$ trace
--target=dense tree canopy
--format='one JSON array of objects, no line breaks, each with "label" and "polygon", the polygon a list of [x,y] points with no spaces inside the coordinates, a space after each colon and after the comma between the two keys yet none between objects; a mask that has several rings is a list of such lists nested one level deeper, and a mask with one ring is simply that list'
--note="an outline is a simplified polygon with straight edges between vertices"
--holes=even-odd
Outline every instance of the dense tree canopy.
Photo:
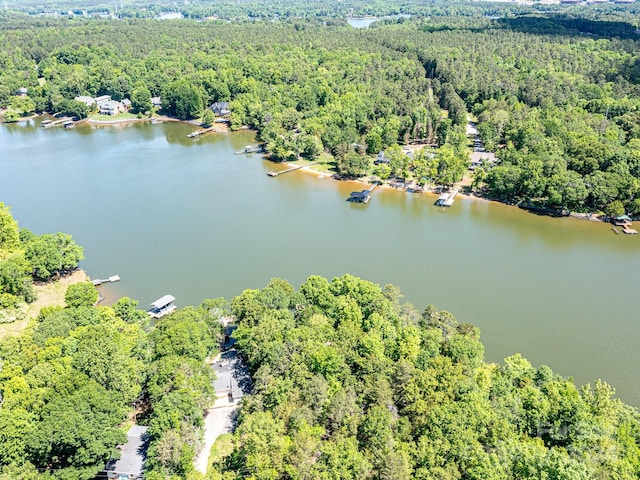
[{"label": "dense tree canopy", "polygon": [[208,478],[444,479],[540,479],[636,478],[640,473],[640,415],[614,398],[614,390],[601,380],[580,389],[545,366],[534,367],[518,354],[507,358],[502,365],[485,364],[477,327],[458,323],[451,313],[428,306],[421,315],[413,306],[399,304],[397,288],[384,287],[347,275],[329,281],[319,276],[310,277],[297,292],[283,280],[274,280],[262,290],[247,290],[230,304],[240,323],[235,335],[256,382],[253,394],[244,400],[232,453],[216,462]]},{"label": "dense tree canopy", "polygon": [[77,268],[79,262],[83,257],[83,249],[73,241],[70,235],[62,233],[37,235],[25,229],[19,229],[18,225],[12,215],[9,207],[0,202],[0,322],[10,322],[18,320],[24,315],[24,302],[32,303],[35,299],[32,281],[47,281],[56,276],[67,273]]},{"label": "dense tree canopy", "polygon": [[328,478],[332,479],[551,478],[572,480],[608,477],[632,480],[640,475],[640,413],[615,398],[613,388],[602,381],[579,388],[545,366],[535,367],[517,353],[498,365],[484,363],[478,328],[457,322],[451,313],[429,306],[421,313],[409,304],[401,304],[398,288],[378,285],[347,275],[330,280],[312,275],[298,290],[283,279],[274,279],[262,290],[246,290],[227,305],[223,299],[207,300],[199,308],[187,307],[149,326],[148,315],[136,309],[136,302],[124,297],[112,307],[89,306],[88,284],[67,291],[68,308],[45,308],[31,331],[0,341],[0,478],[91,479],[113,456],[133,418],[149,426],[150,440],[146,479],[197,479],[193,461],[199,445],[204,412],[213,400],[212,371],[207,361],[222,341],[219,319],[231,313],[237,319],[236,344],[246,361],[254,383],[253,393],[245,398],[229,453],[218,455],[207,478]]},{"label": "dense tree canopy", "polygon": [[[480,192],[502,200],[536,203],[548,208],[640,214],[639,115],[640,84],[636,8],[599,6],[563,10],[562,14],[536,13],[535,7],[460,3],[406,4],[413,17],[379,21],[370,29],[356,30],[333,18],[332,7],[313,18],[292,19],[303,5],[294,3],[279,22],[162,22],[154,20],[42,19],[7,14],[0,17],[0,86],[0,106],[14,104],[8,112],[76,110],[75,96],[108,94],[115,98],[131,97],[138,113],[150,110],[149,95],[162,97],[165,112],[182,119],[197,118],[211,102],[230,101],[232,129],[247,125],[257,128],[273,160],[316,159],[323,150],[335,156],[337,172],[348,177],[374,173],[419,182],[449,184],[459,180],[462,172],[453,159],[466,157],[464,131],[468,111],[477,118],[480,135],[488,150],[495,150],[501,166],[482,170],[483,180],[474,183]],[[412,162],[398,169],[372,169],[369,155],[414,140],[437,146],[449,144],[458,152],[443,151],[436,163]],[[243,5],[245,13],[254,6],[253,17],[270,17],[269,9],[282,10],[283,4],[276,3],[270,7]],[[370,7],[369,13],[391,8],[383,2]],[[27,97],[13,95],[20,87],[27,87]],[[354,1],[353,13],[369,7]],[[304,3],[308,13],[318,6]]]}]

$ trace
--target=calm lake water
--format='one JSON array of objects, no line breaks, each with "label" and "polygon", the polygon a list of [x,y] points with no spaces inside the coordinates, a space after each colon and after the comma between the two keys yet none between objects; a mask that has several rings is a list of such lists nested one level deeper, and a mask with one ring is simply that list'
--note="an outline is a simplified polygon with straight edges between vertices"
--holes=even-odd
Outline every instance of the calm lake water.
[{"label": "calm lake water", "polygon": [[412,15],[404,14],[399,14],[397,15],[386,16],[378,17],[366,17],[348,18],[347,21],[350,26],[354,28],[359,29],[367,28],[373,23],[379,20],[385,19],[396,18],[410,18]]},{"label": "calm lake water", "polygon": [[459,198],[450,210],[433,206],[435,196],[376,190],[368,206],[346,203],[349,192],[362,187],[296,171],[273,179],[265,174],[274,166],[257,155],[233,155],[255,139],[250,132],[206,136],[195,142],[185,136],[195,128],[181,124],[170,124],[45,130],[29,124],[0,127],[0,200],[11,206],[21,225],[39,233],[61,231],[69,233],[86,249],[82,266],[93,279],[121,275],[122,282],[102,287],[102,293],[110,300],[126,295],[138,299],[143,307],[166,293],[174,294],[179,306],[201,303],[202,299],[223,296],[229,299],[248,288],[261,288],[273,277],[284,277],[297,287],[312,273],[332,278],[348,272],[381,284],[394,283],[420,311],[430,303],[453,312],[459,320],[480,326],[488,361],[497,361],[519,351],[536,365],[545,364],[582,384],[602,377],[616,388],[621,399],[640,406],[640,320],[636,303],[640,264],[640,237],[614,235],[609,225],[564,218],[556,220],[486,201]]}]

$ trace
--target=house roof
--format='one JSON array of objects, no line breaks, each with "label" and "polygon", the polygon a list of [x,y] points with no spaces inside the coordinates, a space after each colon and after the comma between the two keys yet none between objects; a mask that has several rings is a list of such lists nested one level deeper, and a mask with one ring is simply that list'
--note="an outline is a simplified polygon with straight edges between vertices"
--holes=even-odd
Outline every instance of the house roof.
[{"label": "house roof", "polygon": [[100,108],[103,109],[117,109],[121,104],[122,106],[121,102],[120,102],[112,100],[101,103]]},{"label": "house roof", "polygon": [[142,475],[143,468],[146,455],[146,433],[149,427],[145,426],[134,425],[129,430],[127,434],[127,443],[121,447],[121,458],[107,469],[119,473],[138,476]]},{"label": "house roof", "polygon": [[229,102],[214,102],[209,108],[215,113],[228,113],[229,111]]},{"label": "house roof", "polygon": [[160,309],[168,305],[174,301],[175,301],[175,297],[171,295],[164,295],[164,296],[157,300],[151,303],[152,306],[156,308]]}]

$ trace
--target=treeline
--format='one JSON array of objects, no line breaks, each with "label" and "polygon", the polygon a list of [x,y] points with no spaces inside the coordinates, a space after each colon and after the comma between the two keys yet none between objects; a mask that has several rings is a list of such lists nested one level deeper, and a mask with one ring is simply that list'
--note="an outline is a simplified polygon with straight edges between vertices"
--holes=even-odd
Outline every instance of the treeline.
[{"label": "treeline", "polygon": [[640,77],[637,36],[633,25],[614,16],[578,18],[567,16],[538,16],[496,20],[491,26],[480,25],[487,20],[469,22],[461,20],[444,29],[442,20],[421,20],[414,25],[403,23],[374,29],[371,34],[386,47],[405,52],[407,48],[422,62],[436,92],[448,91],[458,95],[468,110],[477,118],[480,135],[487,150],[494,151],[501,162],[495,169],[488,165],[475,170],[474,186],[479,193],[508,202],[526,202],[557,210],[602,211],[609,215],[640,214]]},{"label": "treeline", "polygon": [[98,293],[90,282],[69,286],[65,299],[68,307],[44,309],[33,326],[20,336],[0,340],[0,480],[32,480],[38,478],[67,480],[92,479],[117,452],[116,446],[125,442],[126,427],[134,423],[148,425],[150,438],[145,479],[202,480],[192,465],[195,453],[199,450],[203,413],[213,400],[211,369],[205,360],[215,354],[222,339],[219,319],[231,313],[237,318],[236,343],[250,370],[255,389],[244,400],[229,454],[217,453],[206,479],[311,478],[340,479],[531,479],[548,478],[574,480],[597,478],[636,479],[640,473],[640,414],[614,397],[614,390],[603,381],[580,388],[543,366],[536,368],[518,354],[508,358],[500,365],[484,363],[478,328],[457,322],[451,314],[429,306],[422,312],[403,302],[398,288],[378,285],[347,275],[330,280],[313,275],[297,290],[284,280],[274,279],[262,290],[247,290],[227,304],[222,298],[179,310],[151,326],[147,314],[137,309],[137,302],[124,297],[110,307],[93,307]]},{"label": "treeline", "polygon": [[179,5],[169,2],[158,2],[150,3],[146,0],[134,0],[119,5],[98,0],[68,1],[63,0],[57,1],[45,0],[39,3],[19,3],[7,2],[7,7],[15,11],[26,12],[32,15],[49,14],[53,12],[64,14],[72,13],[78,15],[108,14],[120,18],[151,18],[167,13],[180,13],[186,18],[202,19],[216,17],[228,20],[302,18],[313,18],[330,19],[369,16],[384,16],[404,14],[431,16],[443,16],[462,15],[466,16],[505,15],[543,10],[548,11],[562,8],[557,5],[538,5],[510,4],[486,2],[479,3],[468,1],[432,1],[408,0],[401,2],[382,0],[369,1],[357,0],[348,0],[336,3],[325,0],[295,1],[277,0],[269,3],[253,0],[208,2],[204,1],[197,1]]},{"label": "treeline", "polygon": [[401,294],[392,286],[381,287],[346,274],[331,281],[312,275],[297,291],[284,280],[273,280],[263,289],[246,291],[230,303],[239,325],[234,335],[251,370],[255,386],[252,395],[245,396],[230,455],[219,457],[207,475],[209,479],[321,478],[326,479],[534,479],[547,478],[573,480],[600,478],[635,479],[640,475],[640,417],[637,411],[615,399],[613,389],[602,381],[579,388],[544,365],[536,368],[518,354],[508,358],[500,365],[484,363],[478,328],[457,322],[451,314],[429,306],[422,312],[400,302]]},{"label": "treeline", "polygon": [[[114,99],[162,96],[164,112],[182,118],[198,118],[213,101],[230,101],[232,129],[245,124],[256,128],[273,160],[317,159],[324,151],[333,155],[338,173],[349,177],[372,172],[372,155],[401,143],[417,141],[440,147],[449,145],[463,160],[467,155],[463,132],[468,112],[477,118],[479,132],[487,148],[495,151],[501,163],[498,168],[478,168],[474,186],[482,194],[510,202],[528,202],[555,209],[640,214],[640,151],[638,145],[640,117],[640,50],[631,7],[627,11],[607,6],[552,15],[547,13],[494,19],[470,16],[390,19],[369,30],[354,30],[340,22],[288,18],[280,21],[230,24],[214,22],[130,20],[122,21],[23,18],[13,24],[10,16],[0,19],[2,45],[11,45],[0,52],[0,105],[11,105],[14,111],[67,111],[75,95],[111,95]],[[440,175],[428,174],[438,166],[421,167],[419,160],[397,170],[421,183],[432,183],[439,178],[460,180],[457,168]],[[13,95],[20,86],[29,89],[26,97]],[[450,9],[472,7],[466,3],[452,3]]]},{"label": "treeline", "polygon": [[10,322],[18,320],[23,317],[26,304],[35,301],[33,286],[34,281],[46,282],[56,277],[68,273],[77,268],[79,261],[83,259],[83,248],[75,243],[70,235],[62,233],[36,235],[27,229],[19,228],[8,207],[0,201],[0,322]]},{"label": "treeline", "polygon": [[68,480],[92,480],[111,459],[120,457],[116,446],[126,443],[126,429],[135,422],[149,425],[149,455],[146,466],[146,479],[163,479],[175,472],[177,478],[185,478],[193,469],[194,454],[199,448],[203,415],[212,398],[212,373],[204,359],[215,352],[219,343],[218,301],[211,301],[198,308],[182,309],[151,327],[146,313],[137,309],[136,301],[124,297],[110,307],[96,307],[97,291],[90,282],[68,286],[65,308],[50,308],[43,310],[33,327],[19,337],[7,337],[0,342],[0,480],[31,480],[37,478]]}]

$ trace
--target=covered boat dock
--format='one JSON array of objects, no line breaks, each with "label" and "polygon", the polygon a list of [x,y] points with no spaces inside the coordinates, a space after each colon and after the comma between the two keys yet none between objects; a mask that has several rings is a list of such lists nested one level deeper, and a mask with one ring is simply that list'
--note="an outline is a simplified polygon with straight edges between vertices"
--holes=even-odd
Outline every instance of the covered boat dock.
[{"label": "covered boat dock", "polygon": [[155,301],[151,304],[152,308],[146,312],[153,318],[159,319],[168,314],[173,312],[177,308],[174,304],[175,298],[171,295],[164,295],[164,296]]}]

